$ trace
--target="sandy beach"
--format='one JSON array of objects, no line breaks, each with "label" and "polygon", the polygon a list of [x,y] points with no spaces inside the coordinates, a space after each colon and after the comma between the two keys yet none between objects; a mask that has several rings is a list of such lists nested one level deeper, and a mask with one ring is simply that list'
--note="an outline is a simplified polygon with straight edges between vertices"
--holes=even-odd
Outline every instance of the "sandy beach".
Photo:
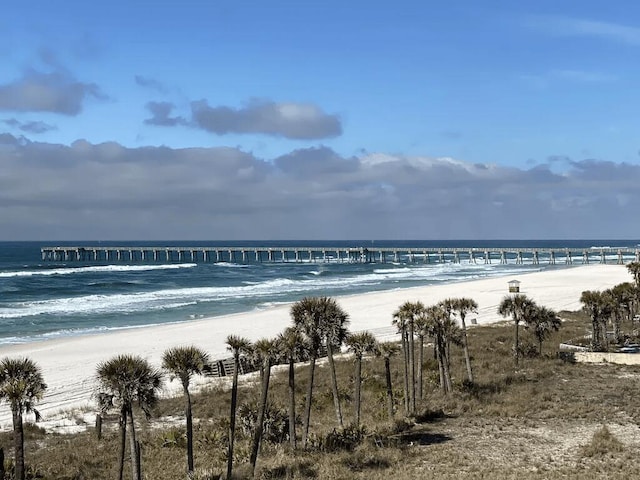
[{"label": "sandy beach", "polygon": [[[39,363],[49,388],[43,400],[37,407],[46,420],[61,412],[80,408],[95,409],[92,397],[95,386],[94,375],[97,364],[117,354],[128,353],[140,355],[159,367],[162,354],[168,347],[193,344],[209,352],[213,359],[229,356],[224,342],[228,334],[244,336],[252,340],[275,336],[290,324],[289,305],[282,305],[263,310],[157,326],[126,329],[103,334],[0,347],[0,356],[27,356]],[[428,305],[449,297],[472,297],[479,305],[479,314],[468,316],[480,325],[505,320],[497,314],[497,307],[503,297],[508,293],[507,282],[515,278],[521,282],[521,293],[526,294],[540,304],[558,310],[576,310],[582,307],[579,300],[582,291],[605,289],[622,282],[631,281],[632,277],[624,266],[596,264],[571,267],[519,275],[515,277],[499,277],[434,286],[428,286],[339,297],[338,302],[349,315],[351,331],[369,330],[379,339],[387,340],[396,338],[395,328],[391,326],[392,314],[403,302],[419,300]],[[11,415],[5,404],[0,407],[0,424],[7,425],[11,420]]]}]

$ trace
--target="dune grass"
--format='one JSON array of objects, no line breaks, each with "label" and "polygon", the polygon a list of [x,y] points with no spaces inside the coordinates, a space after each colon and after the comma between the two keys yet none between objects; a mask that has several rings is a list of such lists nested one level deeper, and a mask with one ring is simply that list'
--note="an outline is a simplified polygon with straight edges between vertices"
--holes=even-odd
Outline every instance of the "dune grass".
[{"label": "dune grass", "polygon": [[[640,468],[640,462],[634,454],[640,443],[638,424],[640,420],[640,367],[567,363],[557,358],[556,347],[562,340],[583,336],[590,322],[582,313],[561,312],[564,327],[545,342],[543,356],[526,356],[516,370],[511,356],[512,326],[509,322],[468,329],[469,341],[476,381],[473,385],[464,384],[465,367],[462,349],[453,348],[451,366],[455,392],[443,396],[438,387],[437,364],[429,347],[425,356],[425,393],[415,417],[403,417],[402,372],[399,356],[392,359],[393,380],[398,412],[393,422],[387,419],[386,394],[383,359],[368,356],[363,365],[361,429],[337,430],[328,367],[321,363],[317,371],[311,423],[311,448],[293,453],[280,432],[288,399],[286,370],[275,370],[270,393],[271,441],[264,441],[257,469],[257,478],[379,479],[448,478],[622,478]],[[31,425],[26,428],[26,462],[33,478],[68,480],[108,480],[116,477],[118,436],[114,416],[105,419],[103,439],[98,441],[92,430],[76,434],[51,434]],[[142,444],[143,478],[159,480],[185,478],[185,447],[182,398],[162,400],[151,420],[140,421],[139,438]],[[196,479],[214,479],[225,471],[230,392],[214,382],[193,398]],[[258,402],[259,390],[255,375],[242,384],[239,395],[240,404],[235,456],[235,478],[247,477],[250,448],[250,413]],[[353,419],[353,358],[343,354],[335,362],[346,425]],[[296,372],[298,413],[302,414],[307,376],[305,365],[300,365]],[[11,433],[1,433],[0,442],[7,457],[11,456]],[[522,337],[523,344],[531,343],[534,352],[536,344],[526,331]],[[126,464],[125,478],[131,477]]]}]

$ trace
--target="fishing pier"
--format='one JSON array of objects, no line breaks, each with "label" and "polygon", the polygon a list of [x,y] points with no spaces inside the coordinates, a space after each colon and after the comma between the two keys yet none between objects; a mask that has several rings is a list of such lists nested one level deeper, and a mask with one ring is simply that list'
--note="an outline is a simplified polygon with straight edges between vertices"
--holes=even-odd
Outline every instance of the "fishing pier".
[{"label": "fishing pier", "polygon": [[616,247],[568,248],[458,248],[362,247],[274,247],[210,246],[204,247],[188,246],[56,246],[41,248],[42,261],[63,262],[105,262],[118,261],[150,263],[159,262],[217,262],[241,263],[284,262],[299,262],[318,263],[327,262],[370,263],[462,263],[539,264],[609,263],[622,264],[632,261],[640,261],[640,248]]}]

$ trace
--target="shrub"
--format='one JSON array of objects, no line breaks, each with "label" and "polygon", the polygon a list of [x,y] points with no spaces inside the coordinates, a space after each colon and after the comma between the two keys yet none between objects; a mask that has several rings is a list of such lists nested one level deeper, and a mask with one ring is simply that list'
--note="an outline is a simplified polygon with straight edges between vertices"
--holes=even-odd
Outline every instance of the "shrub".
[{"label": "shrub", "polygon": [[161,432],[159,435],[159,442],[162,448],[185,448],[187,443],[186,432],[185,428],[177,427],[173,427],[168,430]]},{"label": "shrub", "polygon": [[[281,443],[288,440],[289,436],[289,419],[288,412],[283,409],[276,409],[267,404],[263,424],[263,440],[273,443]],[[243,402],[238,409],[239,424],[245,436],[250,437],[254,432],[257,420],[257,407]]]},{"label": "shrub", "polygon": [[352,425],[340,430],[334,429],[325,436],[322,442],[322,449],[327,452],[344,451],[342,450],[353,451],[357,445],[359,445],[364,437],[366,432],[364,427],[357,427]]},{"label": "shrub", "polygon": [[590,443],[584,446],[580,450],[581,456],[588,457],[600,456],[616,452],[619,452],[623,450],[623,445],[610,431],[606,425],[597,430],[594,434]]}]

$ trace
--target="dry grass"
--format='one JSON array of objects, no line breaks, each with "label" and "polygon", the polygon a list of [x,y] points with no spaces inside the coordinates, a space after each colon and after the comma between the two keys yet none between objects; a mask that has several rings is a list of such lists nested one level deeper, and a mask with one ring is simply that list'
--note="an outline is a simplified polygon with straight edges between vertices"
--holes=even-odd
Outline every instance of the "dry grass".
[{"label": "dry grass", "polygon": [[[421,414],[411,419],[398,418],[392,425],[386,418],[384,371],[381,359],[371,358],[364,365],[362,420],[366,432],[361,442],[350,450],[326,451],[324,439],[336,426],[327,365],[319,366],[312,415],[312,429],[315,447],[305,452],[291,452],[286,444],[264,443],[258,465],[259,478],[291,478],[348,479],[476,478],[480,479],[629,478],[629,473],[640,470],[640,461],[634,453],[640,445],[640,402],[640,366],[570,364],[557,359],[553,347],[563,340],[583,335],[589,323],[582,315],[563,313],[566,325],[545,344],[543,357],[526,358],[516,371],[511,355],[512,327],[510,323],[474,328],[468,332],[477,384],[464,386],[464,364],[461,352],[453,351],[452,368],[456,389],[448,398],[439,392],[430,348],[426,351],[424,400],[421,404]],[[27,463],[45,479],[104,480],[116,477],[117,431],[107,430],[99,442],[91,431],[71,435],[47,434],[36,428],[27,429]],[[185,466],[181,397],[161,402],[153,421],[140,420],[139,435],[142,445],[144,478],[158,480],[184,478]],[[199,479],[215,478],[224,471],[230,395],[225,388],[213,386],[194,396],[196,463]],[[346,355],[337,362],[344,417],[347,424],[352,420],[353,362]],[[246,476],[250,440],[239,428],[236,453],[237,479]],[[287,403],[286,375],[278,374],[273,380],[270,401],[273,409],[284,409]],[[304,364],[297,371],[298,412],[302,413],[307,375]],[[252,382],[247,382],[240,391],[240,403],[255,404],[259,393]],[[400,360],[396,357],[392,363],[399,412],[402,408]],[[0,445],[10,452],[11,434],[0,434]],[[522,339],[529,342],[526,331]]]}]

